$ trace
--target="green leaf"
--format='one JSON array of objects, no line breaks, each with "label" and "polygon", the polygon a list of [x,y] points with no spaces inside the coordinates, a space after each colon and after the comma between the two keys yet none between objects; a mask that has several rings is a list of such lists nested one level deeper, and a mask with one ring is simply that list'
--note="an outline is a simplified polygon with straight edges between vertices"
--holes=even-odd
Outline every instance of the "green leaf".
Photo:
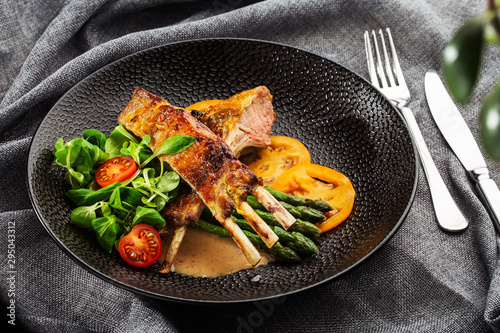
[{"label": "green leaf", "polygon": [[138,188],[145,187],[145,181],[143,177],[136,177],[131,183],[134,188]]},{"label": "green leaf", "polygon": [[120,155],[120,151],[123,147],[124,143],[133,142],[137,144],[138,140],[131,134],[121,125],[118,125],[111,133],[105,144],[105,152],[110,154],[110,157],[115,157]]},{"label": "green leaf", "polygon": [[196,138],[189,136],[175,136],[167,139],[148,159],[141,164],[140,169],[146,165],[155,157],[165,154],[174,154],[179,153],[189,148],[194,142]]},{"label": "green leaf", "polygon": [[120,152],[121,156],[125,156],[133,158],[138,165],[140,165],[150,157],[153,153],[149,147],[150,138],[147,134],[138,145],[133,142],[129,142],[126,147],[121,148]]},{"label": "green leaf", "polygon": [[[156,207],[156,210],[159,211],[163,210],[167,202],[167,200],[163,197],[158,195],[154,197],[153,201]],[[171,201],[173,197],[169,197],[169,201]]]},{"label": "green leaf", "polygon": [[71,185],[73,189],[76,189],[81,188],[81,184],[85,182],[85,179],[82,173],[77,172],[72,169],[68,169],[68,170],[65,174],[65,180]]},{"label": "green leaf", "polygon": [[145,185],[147,186],[154,187],[156,183],[156,181],[154,177],[156,172],[154,168],[144,168],[143,170],[142,168],[142,173]]},{"label": "green leaf", "polygon": [[71,214],[70,218],[72,223],[81,228],[92,228],[92,221],[97,218],[95,210],[98,209],[99,202],[94,205],[90,206],[81,206],[74,209]]},{"label": "green leaf", "polygon": [[120,225],[117,221],[117,217],[113,215],[109,215],[109,216],[97,218],[92,221],[92,226],[95,232],[98,241],[103,248],[110,253],[111,253],[114,244],[116,239],[121,235],[121,229]]},{"label": "green leaf", "polygon": [[105,143],[107,139],[105,135],[99,131],[95,129],[89,129],[85,131],[84,131],[82,136],[85,140],[94,145],[98,147],[102,150],[106,149],[105,148]]},{"label": "green leaf", "polygon": [[161,192],[166,194],[175,189],[179,185],[180,181],[180,176],[175,172],[172,171],[165,173],[159,180],[156,185],[157,189]]},{"label": "green leaf", "polygon": [[487,95],[481,107],[479,115],[481,139],[482,143],[487,154],[493,159],[500,162],[500,83],[498,83],[496,87]]},{"label": "green leaf", "polygon": [[176,136],[168,138],[160,147],[160,148],[155,151],[156,156],[164,154],[174,154],[179,153],[187,149],[194,143],[195,137],[179,135],[181,136]]},{"label": "green leaf", "polygon": [[153,201],[148,201],[150,200],[146,197],[142,197],[141,200],[143,205],[147,207],[157,209],[156,207],[157,207],[156,203]]},{"label": "green leaf", "polygon": [[87,185],[94,179],[93,168],[93,161],[88,149],[85,147],[84,140],[82,140],[82,148],[77,158],[74,163],[77,172],[83,176],[83,181],[79,182],[82,187]]},{"label": "green leaf", "polygon": [[119,187],[114,190],[111,195],[109,202],[110,206],[126,214],[132,209],[142,203],[141,199],[143,196],[143,194],[133,188],[127,187]]},{"label": "green leaf", "polygon": [[166,225],[166,221],[156,209],[145,207],[139,206],[134,217],[132,226],[141,223],[146,223],[156,228],[162,228]]},{"label": "green leaf", "polygon": [[84,188],[78,189],[73,189],[66,192],[66,195],[78,206],[87,206],[92,205],[99,201],[103,200],[110,196],[115,189],[120,186],[120,183],[113,183],[96,191],[89,189]]},{"label": "green leaf", "polygon": [[500,35],[498,31],[492,26],[491,25],[487,25],[485,28],[484,37],[485,42],[491,44],[495,45],[500,46]]},{"label": "green leaf", "polygon": [[451,94],[457,102],[463,104],[467,103],[474,89],[479,74],[483,43],[484,21],[479,19],[473,19],[459,28],[443,50],[443,71],[445,82]]},{"label": "green leaf", "polygon": [[56,141],[54,155],[56,164],[64,167],[68,170],[65,176],[66,181],[74,188],[86,187],[93,179],[93,166],[94,162],[92,156],[94,154],[92,146],[99,150],[99,148],[92,145],[85,140],[81,138],[74,139],[64,144],[62,137]]},{"label": "green leaf", "polygon": [[91,143],[86,140],[83,140],[82,148],[83,147],[88,150],[88,151],[90,155],[94,169],[96,169],[98,165],[102,164],[103,163],[110,158],[110,154],[105,152],[99,147],[98,146]]},{"label": "green leaf", "polygon": [[61,138],[60,138],[56,141],[55,146],[55,152],[56,152],[60,150],[64,149],[64,140]]},{"label": "green leaf", "polygon": [[103,216],[107,216],[112,215],[111,205],[110,207],[109,203],[106,202],[102,204],[101,208],[101,212]]},{"label": "green leaf", "polygon": [[70,141],[65,144],[62,144],[63,142],[61,138],[56,141],[55,150],[54,156],[55,154],[55,162],[59,165],[70,169],[78,157],[80,153],[82,140],[81,138],[75,139]]}]

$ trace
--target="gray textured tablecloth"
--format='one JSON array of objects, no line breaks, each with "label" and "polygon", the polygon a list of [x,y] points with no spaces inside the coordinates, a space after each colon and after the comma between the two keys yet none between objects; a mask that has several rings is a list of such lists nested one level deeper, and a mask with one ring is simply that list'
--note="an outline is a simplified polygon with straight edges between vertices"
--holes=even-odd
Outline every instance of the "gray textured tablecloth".
[{"label": "gray textured tablecloth", "polygon": [[[500,331],[500,277],[497,238],[490,218],[478,199],[467,174],[444,141],[430,115],[424,95],[423,78],[427,70],[440,70],[441,50],[456,28],[468,18],[484,9],[486,1],[452,0],[278,1],[215,0],[211,1],[168,0],[88,1],[1,1],[0,6],[0,271],[1,326],[11,321],[9,305],[15,300],[15,325],[8,328],[34,332],[468,332]],[[170,303],[137,295],[119,288],[93,275],[78,265],[54,243],[37,219],[31,206],[26,185],[26,163],[30,142],[40,122],[52,106],[68,89],[94,71],[119,58],[140,50],[171,42],[210,37],[233,37],[259,39],[291,45],[316,53],[343,65],[367,78],[363,31],[391,27],[412,97],[410,103],[431,152],[446,183],[464,211],[470,226],[465,232],[451,235],[438,229],[433,211],[427,182],[421,170],[415,202],[400,230],[383,248],[357,268],[333,281],[307,291],[276,300],[225,306],[206,306]],[[488,62],[471,105],[459,108],[475,136],[478,132],[477,113],[479,102],[500,76],[499,51],[488,47],[485,52]],[[8,267],[8,225],[15,225],[15,274],[13,279]],[[495,181],[500,184],[500,165],[488,160],[490,170]]]}]

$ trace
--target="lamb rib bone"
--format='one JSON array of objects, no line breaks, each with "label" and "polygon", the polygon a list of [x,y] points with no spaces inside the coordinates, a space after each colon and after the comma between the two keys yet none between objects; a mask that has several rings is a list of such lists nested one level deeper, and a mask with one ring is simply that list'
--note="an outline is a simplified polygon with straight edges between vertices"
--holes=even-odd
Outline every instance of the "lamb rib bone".
[{"label": "lamb rib bone", "polygon": [[[270,145],[271,141],[270,136],[273,124],[276,119],[272,104],[272,97],[268,89],[264,85],[239,93],[206,109],[187,110],[217,135],[224,139],[235,155],[239,155],[242,151],[247,151],[251,148],[264,148]],[[166,220],[175,225],[174,240],[182,239],[189,224],[196,222],[200,216],[204,206],[202,201],[184,199],[190,194],[180,194],[176,200],[165,208],[162,213]],[[254,192],[254,196],[259,198],[268,211],[273,212],[277,220],[287,229],[295,220],[264,188],[257,186]],[[180,241],[170,242],[166,257],[162,261],[159,273],[168,273],[170,270],[181,243]],[[248,221],[251,225],[255,227],[254,222]],[[254,219],[261,219],[257,214]]]},{"label": "lamb rib bone", "polygon": [[[172,106],[160,98],[140,89],[136,89],[133,96],[118,119],[119,123],[139,137],[149,134],[151,138],[151,147],[154,152],[168,137],[178,135],[191,135],[197,139],[190,148],[181,153],[173,155],[163,155],[159,157],[169,164],[197,193],[219,222],[225,227],[242,250],[250,263],[255,266],[260,260],[260,254],[230,217],[234,208],[241,212],[246,212],[246,206],[241,204],[259,183],[258,178],[243,164],[232,153],[226,143],[193,117],[183,110]],[[268,238],[268,244],[275,243],[277,237],[267,225],[259,227],[265,231],[267,226],[270,232],[260,234],[263,239]],[[261,220],[253,219],[256,224],[266,224]]]},{"label": "lamb rib bone", "polygon": [[[213,132],[227,143],[235,155],[238,155],[249,148],[267,148],[271,143],[270,135],[276,118],[271,102],[272,97],[267,87],[263,86],[259,86],[252,89],[243,91],[227,99],[208,108],[208,110],[201,112],[192,111],[193,114]],[[254,189],[253,194],[264,206],[268,211],[272,213],[286,231],[296,220],[264,187],[259,186]]]}]

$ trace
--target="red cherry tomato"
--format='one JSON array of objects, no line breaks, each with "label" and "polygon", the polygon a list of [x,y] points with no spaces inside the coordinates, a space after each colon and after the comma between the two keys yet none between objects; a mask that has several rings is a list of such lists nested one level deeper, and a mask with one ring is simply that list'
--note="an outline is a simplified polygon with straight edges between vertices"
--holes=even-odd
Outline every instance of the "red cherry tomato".
[{"label": "red cherry tomato", "polygon": [[146,267],[151,265],[157,261],[161,254],[162,250],[162,243],[159,234],[155,228],[147,224],[142,223],[133,227],[129,234],[128,234],[121,239],[118,246],[118,250],[122,258],[128,263],[136,267]]},{"label": "red cherry tomato", "polygon": [[115,157],[108,160],[101,165],[99,167],[96,172],[95,177],[98,184],[102,187],[109,185],[116,182],[122,182],[133,176],[137,169],[135,162],[132,158],[119,156],[120,157]]}]

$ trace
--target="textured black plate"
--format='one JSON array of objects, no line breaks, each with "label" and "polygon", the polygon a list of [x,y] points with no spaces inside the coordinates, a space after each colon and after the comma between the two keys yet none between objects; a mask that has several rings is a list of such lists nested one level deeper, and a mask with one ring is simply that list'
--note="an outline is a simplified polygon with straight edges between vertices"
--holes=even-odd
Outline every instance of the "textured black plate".
[{"label": "textured black plate", "polygon": [[[119,286],[151,296],[178,301],[237,302],[273,297],[303,290],[337,277],[365,259],[384,244],[399,227],[406,215],[414,196],[417,172],[415,151],[406,126],[397,110],[371,85],[344,67],[314,54],[286,46],[258,41],[223,39],[184,42],[150,49],[121,59],[97,71],[66,93],[47,115],[33,138],[28,163],[29,190],[35,211],[43,225],[58,244],[75,260],[93,273]],[[278,118],[273,134],[291,136],[299,139],[309,148],[313,162],[337,169],[352,180],[356,193],[355,205],[351,216],[338,227],[320,237],[318,254],[297,265],[273,264],[213,279],[184,277],[177,274],[159,275],[152,269],[135,269],[124,263],[117,253],[107,254],[97,243],[92,233],[71,225],[69,217],[73,206],[64,194],[68,188],[61,168],[52,163],[54,142],[61,136],[66,141],[81,135],[85,129],[96,128],[107,135],[117,124],[116,119],[130,98],[134,88],[141,87],[166,99],[174,105],[185,106],[204,99],[224,99],[240,91],[258,86],[267,85],[274,97],[273,102]]]}]

